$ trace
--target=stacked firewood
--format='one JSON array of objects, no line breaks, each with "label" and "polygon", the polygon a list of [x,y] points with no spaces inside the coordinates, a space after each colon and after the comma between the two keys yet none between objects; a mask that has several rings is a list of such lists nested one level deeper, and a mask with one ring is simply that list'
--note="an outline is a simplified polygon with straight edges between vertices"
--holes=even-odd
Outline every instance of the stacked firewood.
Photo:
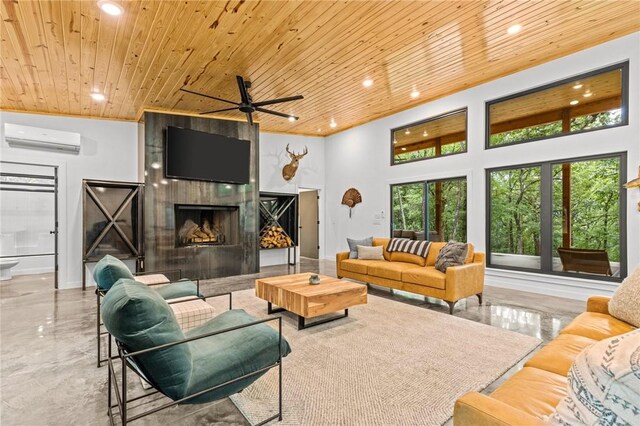
[{"label": "stacked firewood", "polygon": [[224,242],[224,236],[221,227],[216,225],[211,225],[208,220],[204,220],[202,226],[200,226],[191,220],[187,220],[181,228],[179,232],[179,237],[183,242],[194,243],[220,243]]},{"label": "stacked firewood", "polygon": [[293,246],[293,242],[291,238],[287,235],[282,227],[276,226],[270,226],[263,231],[261,238],[260,244],[262,248],[284,248]]}]

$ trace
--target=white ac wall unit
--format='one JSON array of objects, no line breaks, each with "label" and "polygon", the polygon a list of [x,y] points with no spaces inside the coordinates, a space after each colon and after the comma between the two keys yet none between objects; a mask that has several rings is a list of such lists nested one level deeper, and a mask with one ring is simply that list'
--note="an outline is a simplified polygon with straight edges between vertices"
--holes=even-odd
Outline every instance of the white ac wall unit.
[{"label": "white ac wall unit", "polygon": [[79,154],[81,143],[81,137],[80,133],[62,131],[5,123],[4,128],[4,134],[6,142],[12,147],[25,148]]}]

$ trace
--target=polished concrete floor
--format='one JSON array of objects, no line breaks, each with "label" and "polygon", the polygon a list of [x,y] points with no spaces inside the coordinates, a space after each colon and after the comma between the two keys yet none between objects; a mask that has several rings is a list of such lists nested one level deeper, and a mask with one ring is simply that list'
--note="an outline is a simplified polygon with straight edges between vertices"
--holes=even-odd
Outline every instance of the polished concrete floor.
[{"label": "polished concrete floor", "polygon": [[[29,425],[108,424],[106,413],[106,368],[95,368],[95,296],[92,290],[83,291],[79,289],[53,290],[52,277],[46,274],[17,277],[9,281],[0,281],[0,425]],[[454,312],[456,316],[537,337],[546,342],[554,338],[562,327],[584,309],[584,302],[492,287],[487,282],[484,305],[479,305],[475,297],[458,303]],[[231,402],[227,399],[207,406],[181,407],[143,419],[139,424],[155,424],[169,422],[176,424],[244,425],[246,421]],[[334,262],[303,259],[298,267],[276,266],[263,268],[260,274],[209,280],[202,284],[206,294],[252,288],[256,277],[308,271],[335,276]],[[449,308],[435,300],[426,300],[422,297],[372,286],[369,293],[420,307],[447,313]],[[487,392],[494,388],[520,366],[516,366],[488,388]]]}]

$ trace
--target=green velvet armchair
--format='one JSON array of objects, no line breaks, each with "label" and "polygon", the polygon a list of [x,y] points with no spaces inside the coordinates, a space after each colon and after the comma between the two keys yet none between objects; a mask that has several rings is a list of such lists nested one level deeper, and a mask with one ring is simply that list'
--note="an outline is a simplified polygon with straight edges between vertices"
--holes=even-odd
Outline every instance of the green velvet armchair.
[{"label": "green velvet armchair", "polygon": [[[105,360],[102,357],[101,343],[102,341],[101,337],[109,334],[101,329],[102,324],[100,320],[100,309],[102,297],[122,278],[138,280],[153,288],[166,300],[182,298],[191,298],[189,299],[182,299],[181,302],[198,298],[203,298],[200,292],[198,279],[194,282],[189,280],[182,279],[182,275],[181,270],[132,273],[123,261],[107,254],[97,263],[94,269],[93,276],[96,283],[96,331],[97,353],[97,366],[100,367]],[[177,274],[179,279],[172,281],[163,274]]]},{"label": "green velvet armchair", "polygon": [[[240,309],[232,309],[185,333],[180,328],[169,305],[159,294],[143,284],[130,279],[122,279],[105,295],[102,305],[102,318],[107,330],[116,339],[117,355],[108,357],[108,396],[109,418],[112,423],[116,417],[124,424],[177,404],[205,403],[224,398],[244,389],[272,368],[278,367],[279,379],[278,413],[261,423],[266,423],[277,418],[282,420],[282,359],[291,352],[290,344],[282,337],[281,317],[258,320]],[[142,397],[127,398],[127,373],[129,369],[151,385],[155,389],[143,397],[161,393],[171,400],[150,410],[133,414],[128,412],[127,404]],[[266,325],[270,320],[278,323],[278,330]],[[118,363],[121,377],[119,385],[116,372]]]}]

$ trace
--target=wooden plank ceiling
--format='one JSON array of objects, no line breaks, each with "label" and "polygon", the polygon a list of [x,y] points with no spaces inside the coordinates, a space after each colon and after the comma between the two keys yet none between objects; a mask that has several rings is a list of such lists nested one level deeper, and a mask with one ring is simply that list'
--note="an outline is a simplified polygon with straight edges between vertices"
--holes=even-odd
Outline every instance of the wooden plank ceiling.
[{"label": "wooden plank ceiling", "polygon": [[[241,75],[253,82],[252,97],[258,101],[302,93],[306,99],[272,107],[282,112],[301,116],[297,122],[262,114],[255,116],[264,131],[317,135],[334,133],[601,43],[640,30],[640,2],[635,0],[535,1],[290,1],[121,1],[126,12],[119,18],[102,13],[94,1],[2,1],[0,109],[138,121],[144,109],[191,113],[226,107],[224,104],[178,91],[181,87],[233,100],[240,100],[234,75]],[[510,36],[505,29],[516,23],[524,26],[521,32]],[[93,101],[89,95],[93,91],[105,93],[106,101]],[[218,116],[244,120],[244,114],[232,111]],[[373,86],[365,89],[361,84],[366,77],[374,80]],[[421,93],[415,100],[409,94],[415,89]],[[338,127],[328,127],[333,118]]]}]

